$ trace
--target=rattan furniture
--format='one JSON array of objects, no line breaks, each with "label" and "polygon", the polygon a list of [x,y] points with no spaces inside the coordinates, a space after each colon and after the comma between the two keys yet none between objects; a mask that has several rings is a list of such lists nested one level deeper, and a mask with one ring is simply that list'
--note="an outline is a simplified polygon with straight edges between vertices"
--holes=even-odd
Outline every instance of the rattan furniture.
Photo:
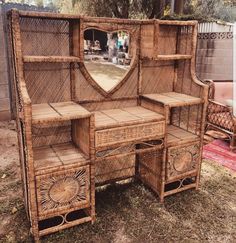
[{"label": "rattan furniture", "polygon": [[236,118],[233,113],[233,107],[228,106],[218,102],[214,100],[215,92],[215,86],[213,81],[211,80],[204,80],[203,83],[208,85],[209,87],[209,95],[207,112],[206,121],[206,131],[210,129],[218,130],[218,131],[222,132],[227,135],[230,141],[230,148],[233,152],[234,151],[236,150]]},{"label": "rattan furniture", "polygon": [[[166,196],[192,188],[198,188],[199,182],[204,126],[208,87],[199,81],[195,75],[195,56],[197,29],[197,21],[190,21],[134,20],[84,17],[51,13],[28,12],[12,10],[10,16],[15,72],[15,90],[17,106],[17,121],[20,155],[25,201],[33,235],[37,241],[40,236],[81,223],[95,220],[95,187],[122,180],[135,177],[154,190],[162,202]],[[129,54],[132,59],[129,70],[125,76],[115,87],[108,91],[102,89],[89,73],[84,64],[84,31],[91,28],[111,32],[121,30],[128,32],[130,36]]]}]

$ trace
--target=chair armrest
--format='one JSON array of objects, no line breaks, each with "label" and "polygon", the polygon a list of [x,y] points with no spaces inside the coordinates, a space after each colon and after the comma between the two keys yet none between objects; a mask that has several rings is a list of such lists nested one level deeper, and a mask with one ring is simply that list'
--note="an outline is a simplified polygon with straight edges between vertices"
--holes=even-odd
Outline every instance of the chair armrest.
[{"label": "chair armrest", "polygon": [[215,94],[215,85],[213,81],[214,80],[207,79],[203,79],[205,80],[201,80],[201,82],[207,85],[208,85],[209,89],[208,95],[208,99],[214,100]]},{"label": "chair armrest", "polygon": [[192,71],[191,76],[191,92],[187,94],[194,96],[204,99],[205,102],[207,102],[208,98],[208,89],[209,89],[208,85],[204,84],[196,75],[194,71],[194,74]]},{"label": "chair armrest", "polygon": [[215,113],[224,112],[228,112],[232,113],[232,111],[231,107],[229,107],[225,105],[220,103],[213,100],[209,100],[208,103],[208,113]]}]

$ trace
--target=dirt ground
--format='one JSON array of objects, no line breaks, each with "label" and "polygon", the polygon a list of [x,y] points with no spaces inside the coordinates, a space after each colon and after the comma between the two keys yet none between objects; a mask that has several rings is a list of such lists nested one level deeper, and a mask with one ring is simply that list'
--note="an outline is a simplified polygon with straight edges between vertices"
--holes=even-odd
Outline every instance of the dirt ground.
[{"label": "dirt ground", "polygon": [[[96,207],[97,219],[95,224],[91,225],[90,223],[78,226],[42,238],[42,242],[61,242],[65,243],[74,242],[120,242],[210,242],[214,243],[219,242],[236,242],[236,195],[235,191],[236,181],[236,176],[220,166],[212,162],[204,160],[202,168],[201,189],[197,191],[191,190],[168,197],[165,201],[165,205],[160,204],[155,195],[151,191],[140,184],[134,183],[120,186],[118,185],[109,187],[106,191],[101,191],[96,194]],[[29,226],[24,209],[21,185],[17,146],[16,134],[14,122],[0,122],[0,242],[33,242],[29,232]]]}]

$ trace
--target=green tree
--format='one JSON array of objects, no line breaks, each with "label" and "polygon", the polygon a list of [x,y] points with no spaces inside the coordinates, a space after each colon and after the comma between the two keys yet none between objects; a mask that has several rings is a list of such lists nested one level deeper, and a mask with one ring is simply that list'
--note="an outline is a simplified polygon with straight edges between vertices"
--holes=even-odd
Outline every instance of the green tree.
[{"label": "green tree", "polygon": [[144,18],[160,18],[164,15],[164,11],[166,6],[166,0],[72,0],[72,8],[79,9],[82,13],[93,16],[117,17],[118,18],[137,18],[135,17]]},{"label": "green tree", "polygon": [[199,17],[206,20],[215,19],[232,22],[236,22],[236,1],[234,0],[194,0],[196,1],[191,1],[185,6],[186,8],[184,12],[186,14],[193,14],[193,16]]},{"label": "green tree", "polygon": [[[34,4],[38,6],[47,6],[57,8],[60,12],[67,13],[81,14],[90,16],[107,17],[130,18],[138,18],[142,19],[149,18],[162,18],[166,15],[173,15],[172,18],[186,18],[185,16],[190,19],[196,18],[194,19],[208,20],[217,19],[225,21],[236,22],[236,0],[5,0],[5,2],[13,2]],[[173,6],[173,14],[171,11],[171,6]]]}]

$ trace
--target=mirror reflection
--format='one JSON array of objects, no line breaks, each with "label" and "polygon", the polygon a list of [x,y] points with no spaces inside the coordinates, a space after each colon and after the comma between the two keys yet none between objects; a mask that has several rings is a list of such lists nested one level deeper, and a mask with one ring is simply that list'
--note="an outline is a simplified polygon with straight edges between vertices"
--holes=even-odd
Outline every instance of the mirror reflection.
[{"label": "mirror reflection", "polygon": [[130,68],[132,59],[129,53],[130,36],[128,32],[124,31],[112,32],[109,33],[95,29],[89,29],[84,32],[84,60],[85,66],[88,71],[92,77],[105,91],[109,91],[119,83],[124,77]]}]

